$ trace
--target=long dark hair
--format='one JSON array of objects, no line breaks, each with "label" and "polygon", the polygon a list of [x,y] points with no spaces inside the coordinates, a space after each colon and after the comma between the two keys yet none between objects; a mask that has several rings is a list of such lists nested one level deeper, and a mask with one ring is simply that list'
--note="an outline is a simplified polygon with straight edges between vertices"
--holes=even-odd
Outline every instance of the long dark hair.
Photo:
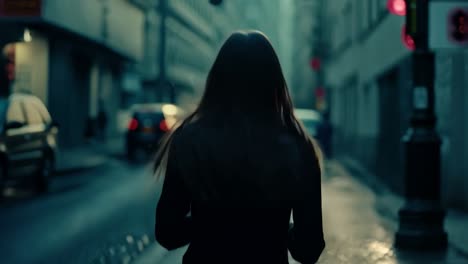
[{"label": "long dark hair", "polygon": [[[318,161],[322,160],[320,151],[314,141],[306,132],[301,122],[296,119],[291,99],[279,60],[268,38],[262,33],[258,31],[237,31],[228,38],[221,48],[208,75],[204,94],[196,110],[178,125],[162,140],[154,162],[154,172],[158,175],[164,171],[170,146],[175,133],[189,124],[201,120],[207,120],[207,123],[224,122],[229,126],[233,126],[238,130],[261,129],[255,124],[262,124],[268,127],[277,124],[302,138],[314,151]],[[233,140],[233,138],[226,137],[222,140]],[[254,123],[253,120],[259,121]]]}]

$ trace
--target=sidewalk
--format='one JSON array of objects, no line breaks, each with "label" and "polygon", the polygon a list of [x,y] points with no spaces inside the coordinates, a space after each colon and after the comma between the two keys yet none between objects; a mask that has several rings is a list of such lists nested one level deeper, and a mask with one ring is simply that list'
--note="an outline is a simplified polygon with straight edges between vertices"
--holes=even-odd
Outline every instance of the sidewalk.
[{"label": "sidewalk", "polygon": [[[324,232],[327,245],[318,263],[329,263],[334,264],[341,263],[372,264],[379,263],[392,264],[396,263],[437,264],[459,264],[468,263],[468,257],[450,247],[446,254],[428,252],[424,253],[398,251],[393,246],[395,232],[397,228],[397,222],[394,218],[382,215],[380,207],[385,207],[381,197],[374,192],[370,188],[354,178],[342,165],[334,161],[327,163],[327,169],[322,181],[322,195]],[[133,263],[148,264],[152,263],[165,264],[180,264],[186,247],[171,251],[166,250],[155,242]],[[297,264],[291,257],[290,264]]]},{"label": "sidewalk", "polygon": [[[404,204],[404,198],[391,192],[389,189],[374,176],[365,169],[357,162],[350,158],[342,158],[340,160],[345,167],[354,172],[353,176],[363,181],[372,188],[379,193],[378,197],[377,209],[380,213],[390,218],[394,221],[398,221],[398,211]],[[444,226],[448,234],[449,245],[462,254],[468,257],[468,213],[451,209],[448,208]]]},{"label": "sidewalk", "polygon": [[56,167],[58,175],[66,174],[94,168],[104,165],[114,157],[123,153],[123,137],[115,137],[109,139],[105,142],[93,141],[77,147],[64,149],[59,149],[59,154],[58,154]]}]

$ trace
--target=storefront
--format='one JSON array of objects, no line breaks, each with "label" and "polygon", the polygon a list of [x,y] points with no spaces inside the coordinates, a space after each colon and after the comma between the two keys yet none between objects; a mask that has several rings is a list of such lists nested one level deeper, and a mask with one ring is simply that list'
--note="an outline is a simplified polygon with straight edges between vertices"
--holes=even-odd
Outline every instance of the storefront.
[{"label": "storefront", "polygon": [[47,38],[41,34],[26,27],[17,29],[9,38],[4,38],[1,46],[2,52],[2,64],[4,69],[2,78],[4,81],[1,88],[4,95],[20,92],[34,94],[47,104],[48,66],[49,51]]},{"label": "storefront", "polygon": [[[99,1],[78,1],[70,0],[52,1],[30,0],[0,0],[0,60],[2,68],[0,72],[0,90],[3,95],[20,92],[32,94],[44,101],[54,119],[59,123],[61,128],[59,140],[63,148],[83,145],[91,138],[110,136],[117,132],[117,114],[121,100],[122,76],[125,72],[125,65],[139,60],[141,55],[143,27],[143,13],[125,1],[117,1],[110,4]],[[105,125],[97,119],[99,114],[106,117]]]}]

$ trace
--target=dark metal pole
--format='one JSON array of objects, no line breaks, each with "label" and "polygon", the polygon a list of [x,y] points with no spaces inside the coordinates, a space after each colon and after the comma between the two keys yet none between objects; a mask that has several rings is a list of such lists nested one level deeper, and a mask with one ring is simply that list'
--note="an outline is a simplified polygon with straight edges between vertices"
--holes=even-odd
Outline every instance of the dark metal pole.
[{"label": "dark metal pole", "polygon": [[175,91],[173,86],[168,84],[167,75],[167,71],[166,73],[167,67],[166,55],[167,37],[167,28],[166,23],[168,12],[168,0],[160,0],[159,5],[161,21],[160,26],[160,37],[159,60],[159,89],[162,89],[162,94],[166,94],[168,92],[167,89],[169,89],[170,102],[173,103],[175,102]]},{"label": "dark metal pole", "polygon": [[440,171],[440,149],[441,141],[436,129],[434,86],[435,61],[434,54],[428,49],[428,14],[429,0],[407,0],[409,23],[409,30],[415,42],[415,50],[412,55],[413,61],[413,112],[409,129],[403,139],[406,157],[405,166],[405,194],[406,202],[399,212],[399,228],[396,234],[395,244],[398,249],[445,249],[447,245],[447,236],[443,226],[445,212],[440,201],[441,176]]}]

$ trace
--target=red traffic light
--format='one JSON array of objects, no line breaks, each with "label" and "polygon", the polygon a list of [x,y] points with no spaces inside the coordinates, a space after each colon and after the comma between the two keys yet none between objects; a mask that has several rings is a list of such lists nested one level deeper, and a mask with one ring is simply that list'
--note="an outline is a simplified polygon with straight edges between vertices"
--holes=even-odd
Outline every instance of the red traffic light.
[{"label": "red traffic light", "polygon": [[312,60],[311,58],[310,64],[311,68],[316,71],[320,69],[321,64],[321,60],[318,58],[313,58]]},{"label": "red traffic light", "polygon": [[402,35],[402,41],[405,47],[410,50],[414,50],[415,48],[415,42],[413,38],[408,34],[407,35],[406,29],[406,25],[403,25],[402,32],[401,37]]},{"label": "red traffic light", "polygon": [[406,15],[406,4],[405,0],[387,0],[387,9],[388,9],[390,13],[400,16],[402,16]]},{"label": "red traffic light", "polygon": [[318,98],[324,98],[325,96],[325,89],[323,87],[319,87],[315,89],[315,96]]}]

